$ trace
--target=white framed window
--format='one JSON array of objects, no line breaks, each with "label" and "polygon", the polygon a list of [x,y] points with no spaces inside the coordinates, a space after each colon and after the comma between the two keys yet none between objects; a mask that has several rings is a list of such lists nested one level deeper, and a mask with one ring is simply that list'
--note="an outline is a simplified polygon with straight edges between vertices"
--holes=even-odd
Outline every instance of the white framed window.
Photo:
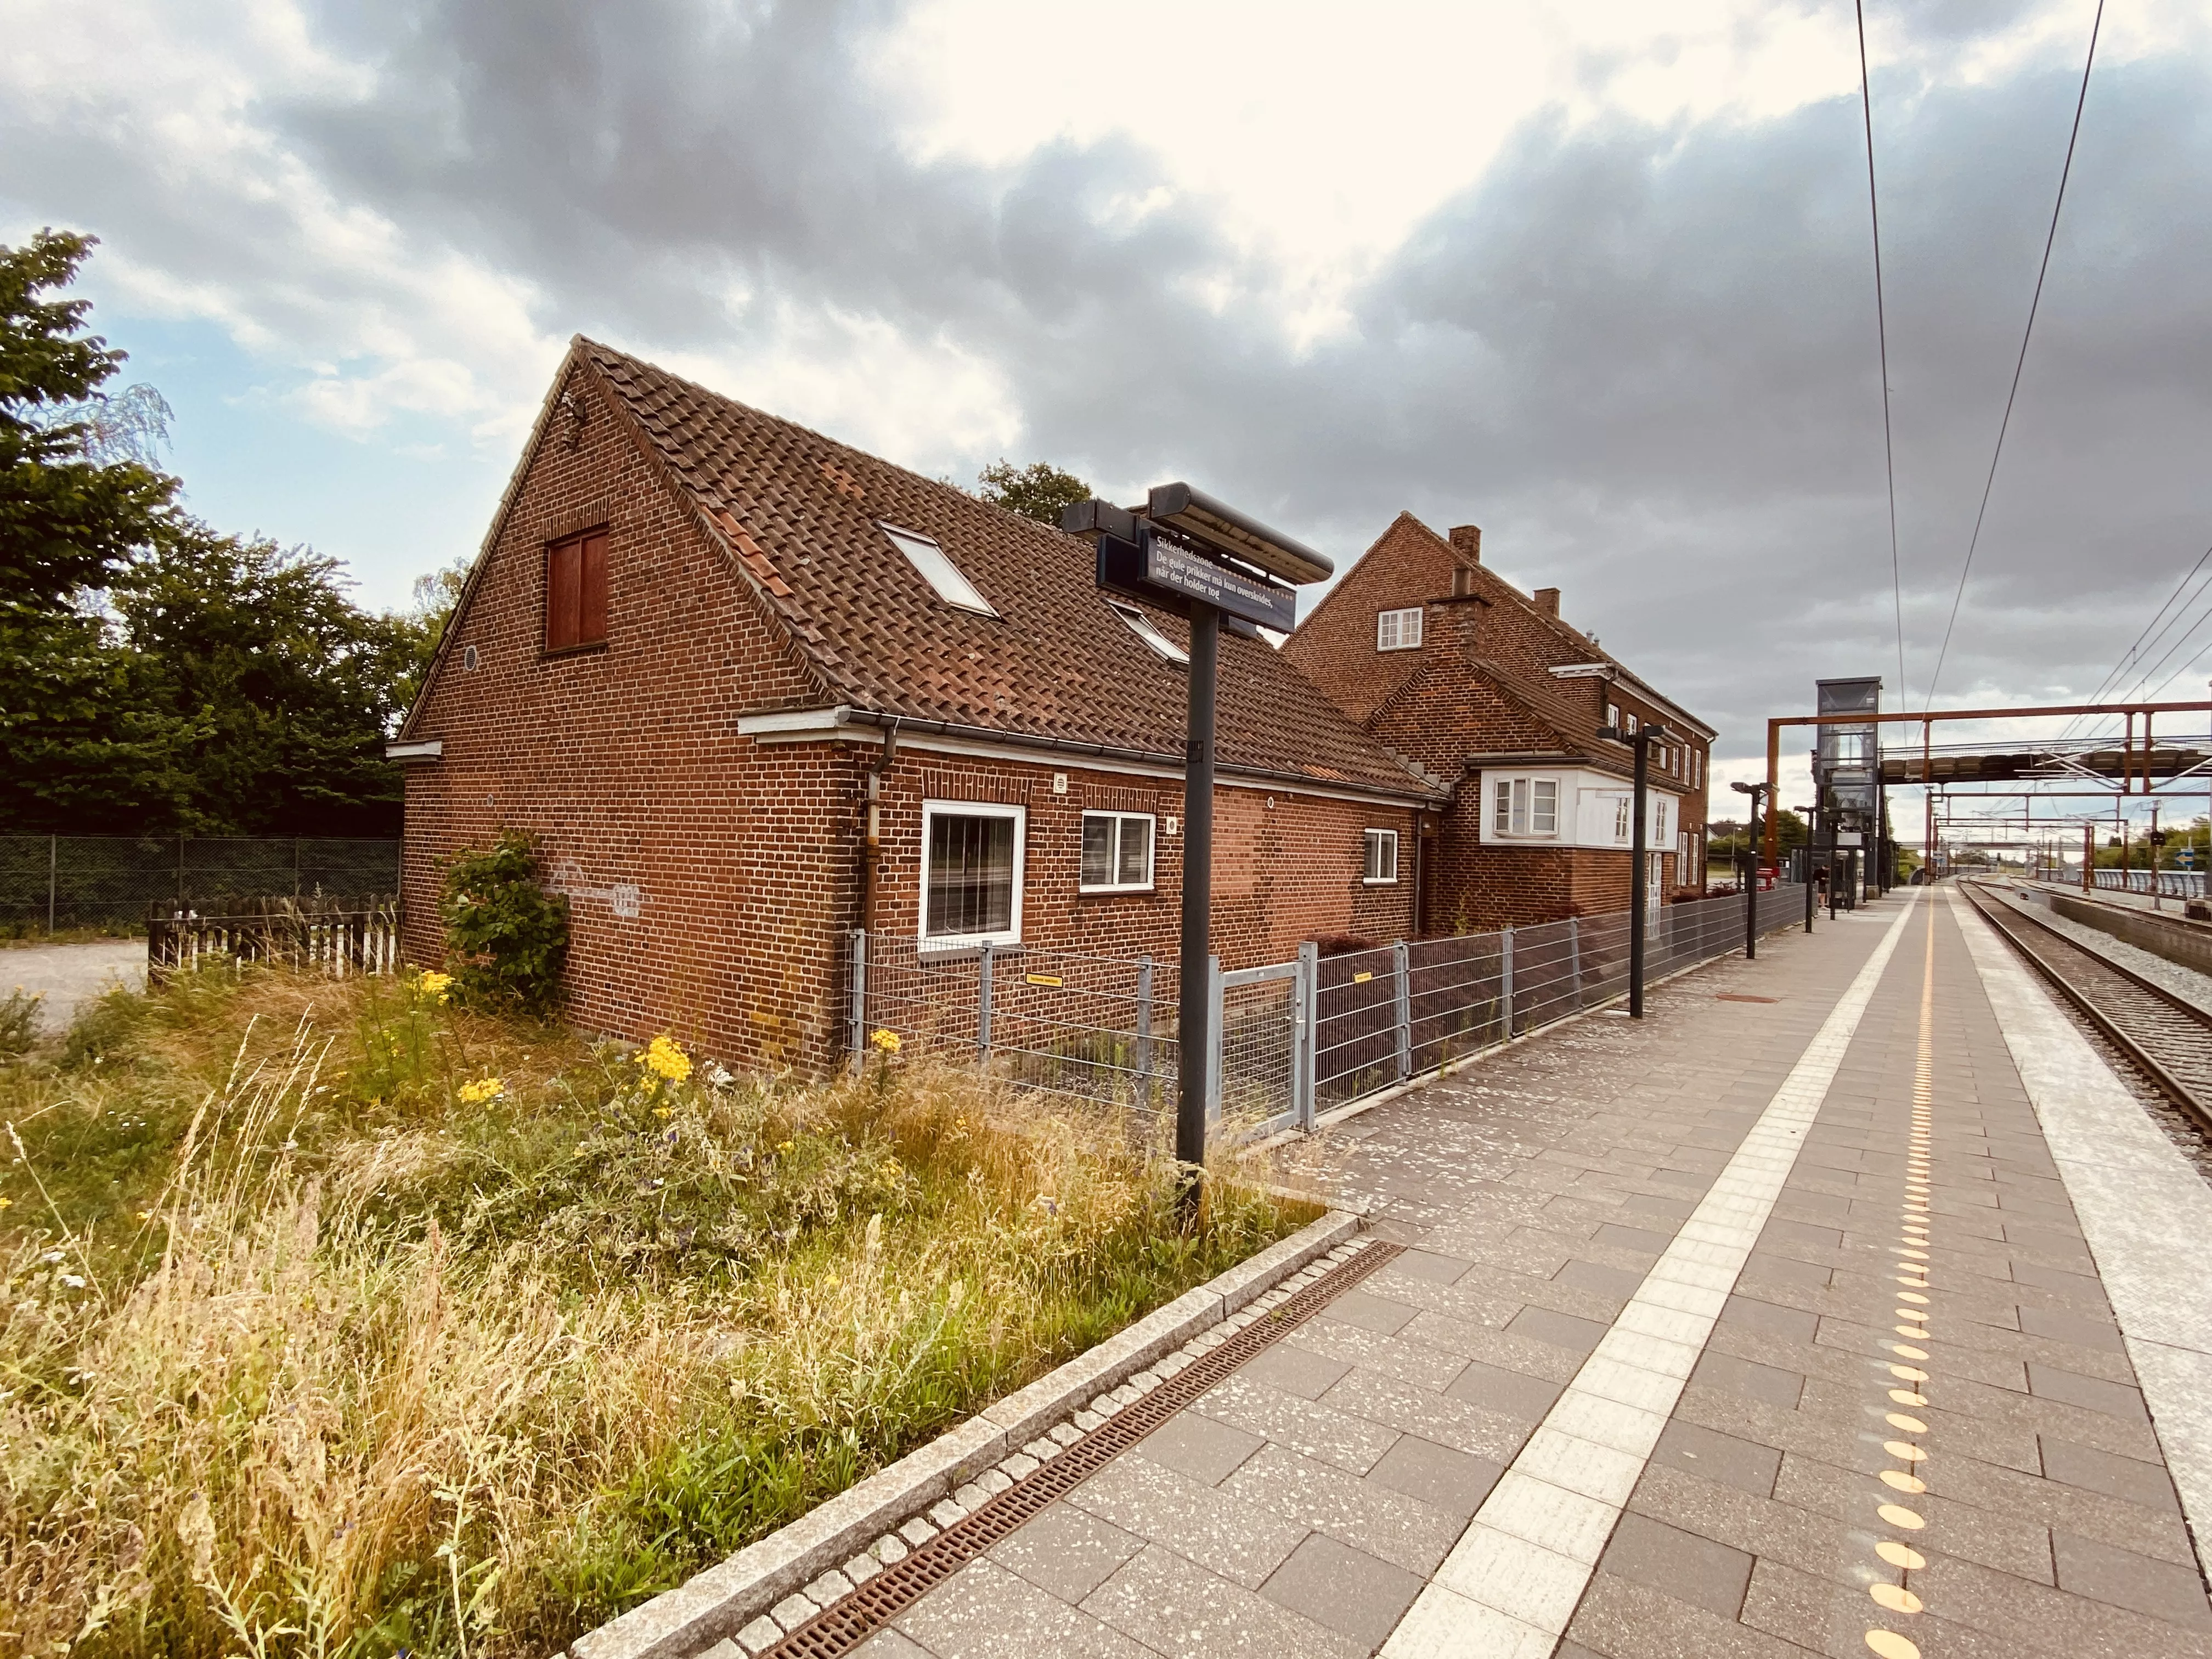
[{"label": "white framed window", "polygon": [[1632,796],[1626,794],[1621,794],[1614,797],[1615,811],[1613,839],[1619,844],[1628,845],[1632,839],[1633,820]]},{"label": "white framed window", "polygon": [[1151,890],[1154,884],[1154,816],[1088,811],[1082,815],[1079,890],[1089,892],[1129,892]]},{"label": "white framed window", "polygon": [[1620,731],[1622,727],[1622,711],[1618,704],[1608,702],[1605,706],[1605,726],[1608,730]]},{"label": "white framed window", "polygon": [[1692,750],[1691,754],[1691,783],[1693,787],[1701,787],[1704,782],[1704,755],[1702,750]]},{"label": "white framed window", "polygon": [[1422,607],[1416,606],[1380,611],[1376,620],[1376,649],[1382,652],[1418,648],[1422,644],[1424,612]]},{"label": "white framed window", "polygon": [[1363,882],[1367,884],[1394,884],[1398,879],[1398,831],[1388,829],[1369,828],[1364,831]]},{"label": "white framed window", "polygon": [[1498,778],[1493,786],[1492,830],[1496,834],[1516,836],[1555,837],[1559,832],[1559,781],[1553,778]]},{"label": "white framed window", "polygon": [[999,615],[934,539],[923,534],[878,521],[878,527],[923,577],[939,599],[953,606],[993,617]]},{"label": "white framed window", "polygon": [[975,802],[924,801],[922,822],[922,875],[918,930],[925,945],[950,948],[1018,943],[1021,929],[1026,810],[1023,806]]},{"label": "white framed window", "polygon": [[1188,666],[1188,653],[1167,637],[1147,614],[1137,606],[1110,598],[1106,601],[1109,607],[1140,640],[1164,660],[1178,665]]}]

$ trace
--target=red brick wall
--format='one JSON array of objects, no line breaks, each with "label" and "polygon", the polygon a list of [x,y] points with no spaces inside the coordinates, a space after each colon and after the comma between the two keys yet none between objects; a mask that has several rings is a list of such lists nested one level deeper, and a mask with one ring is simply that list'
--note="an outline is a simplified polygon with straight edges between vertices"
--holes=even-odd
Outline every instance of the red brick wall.
[{"label": "red brick wall", "polygon": [[[566,388],[590,408],[581,428],[557,413],[532,457],[410,735],[443,741],[443,760],[409,769],[403,884],[411,961],[441,959],[436,908],[443,870],[455,853],[518,826],[538,836],[547,871],[572,894],[569,1015],[582,1025],[637,1041],[671,1030],[734,1065],[822,1069],[842,1046],[844,936],[859,919],[866,773],[881,752],[873,740],[763,744],[737,732],[739,712],[826,703],[720,553],[579,375]],[[882,803],[884,849],[873,911],[877,926],[911,933],[917,916],[923,798],[1017,800],[1029,807],[1024,937],[1029,944],[1109,955],[1174,957],[1178,933],[1182,836],[1158,837],[1153,894],[1079,896],[1080,815],[1086,805],[1184,817],[1180,783],[902,748]],[[1309,797],[1223,788],[1217,795],[1215,946],[1232,967],[1288,957],[1304,939],[1333,932],[1395,938],[1412,933],[1412,812]],[[550,541],[599,524],[609,527],[609,639],[605,649],[548,659],[542,651],[544,550]],[[1372,825],[1401,831],[1401,882],[1388,888],[1361,884],[1362,829]],[[611,889],[635,886],[639,915],[617,915]]]}]

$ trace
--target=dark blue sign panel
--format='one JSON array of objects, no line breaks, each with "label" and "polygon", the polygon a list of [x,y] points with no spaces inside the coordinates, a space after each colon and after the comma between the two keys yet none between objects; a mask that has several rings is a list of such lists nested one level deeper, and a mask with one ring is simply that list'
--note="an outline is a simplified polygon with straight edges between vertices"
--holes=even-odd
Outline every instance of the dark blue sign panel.
[{"label": "dark blue sign panel", "polygon": [[1097,580],[1099,586],[1135,598],[1178,615],[1187,615],[1193,599],[1217,607],[1224,617],[1289,633],[1295,624],[1295,591],[1233,568],[1155,534],[1141,526],[1136,542],[1102,532],[1097,541]]}]

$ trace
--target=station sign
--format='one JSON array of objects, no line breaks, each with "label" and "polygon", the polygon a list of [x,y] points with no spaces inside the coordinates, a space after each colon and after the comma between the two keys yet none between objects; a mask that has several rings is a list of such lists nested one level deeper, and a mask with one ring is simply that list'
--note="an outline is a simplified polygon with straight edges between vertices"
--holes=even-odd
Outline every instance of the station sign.
[{"label": "station sign", "polygon": [[1133,525],[1134,538],[1101,532],[1097,540],[1097,586],[1185,616],[1192,600],[1213,606],[1228,617],[1287,634],[1296,623],[1296,590],[1249,573],[1155,533],[1149,526]]}]

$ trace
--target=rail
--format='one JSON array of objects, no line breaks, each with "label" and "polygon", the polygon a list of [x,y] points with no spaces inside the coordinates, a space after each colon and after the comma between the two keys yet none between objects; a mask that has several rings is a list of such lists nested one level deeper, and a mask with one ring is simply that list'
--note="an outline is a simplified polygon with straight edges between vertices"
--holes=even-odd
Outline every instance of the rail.
[{"label": "rail", "polygon": [[157,983],[171,973],[252,963],[283,963],[307,972],[337,977],[395,973],[400,966],[400,911],[396,898],[381,896],[319,902],[276,899],[232,905],[213,915],[156,906],[148,919],[148,979]]},{"label": "rail", "polygon": [[2160,1089],[2208,1129],[2212,1129],[2212,1014],[2128,966],[2050,925],[1978,882],[1961,882],[1961,890],[1984,919]]}]

